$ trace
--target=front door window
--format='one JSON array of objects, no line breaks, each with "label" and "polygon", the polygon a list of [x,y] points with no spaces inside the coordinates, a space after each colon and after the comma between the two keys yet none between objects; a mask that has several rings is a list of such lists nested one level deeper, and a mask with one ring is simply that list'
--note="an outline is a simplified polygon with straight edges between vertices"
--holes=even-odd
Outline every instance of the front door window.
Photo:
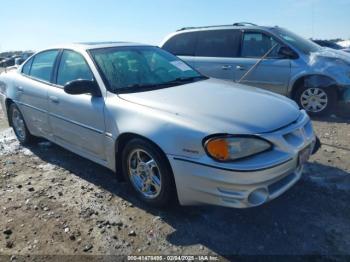
[{"label": "front door window", "polygon": [[280,47],[280,45],[273,37],[260,32],[245,32],[243,37],[243,41],[241,53],[241,56],[247,58],[258,58],[262,57],[273,47],[274,47],[267,57],[268,58],[278,58],[278,51]]}]

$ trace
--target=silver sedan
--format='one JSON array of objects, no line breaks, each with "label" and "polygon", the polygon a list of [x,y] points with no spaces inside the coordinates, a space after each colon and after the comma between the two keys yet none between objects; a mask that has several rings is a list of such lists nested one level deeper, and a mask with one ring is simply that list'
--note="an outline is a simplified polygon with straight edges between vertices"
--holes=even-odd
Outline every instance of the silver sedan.
[{"label": "silver sedan", "polygon": [[0,102],[17,137],[22,144],[33,142],[35,137],[43,137],[67,149],[104,166],[122,175],[142,200],[153,206],[164,206],[176,199],[183,205],[210,204],[240,208],[258,206],[282,194],[298,181],[302,174],[303,166],[314,149],[316,138],[308,115],[289,99],[266,91],[225,81],[204,77],[181,60],[167,52],[156,47],[127,43],[86,43],[61,46],[44,50],[33,55],[20,68],[0,74]]}]

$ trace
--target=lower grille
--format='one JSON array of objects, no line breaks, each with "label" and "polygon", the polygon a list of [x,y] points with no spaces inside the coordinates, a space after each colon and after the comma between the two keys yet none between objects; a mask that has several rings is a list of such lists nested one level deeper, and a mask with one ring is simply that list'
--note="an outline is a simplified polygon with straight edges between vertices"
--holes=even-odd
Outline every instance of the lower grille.
[{"label": "lower grille", "polygon": [[296,175],[293,173],[292,173],[288,175],[272,184],[268,186],[269,193],[272,194],[273,194],[278,191],[282,188],[286,186],[287,185],[296,178]]}]

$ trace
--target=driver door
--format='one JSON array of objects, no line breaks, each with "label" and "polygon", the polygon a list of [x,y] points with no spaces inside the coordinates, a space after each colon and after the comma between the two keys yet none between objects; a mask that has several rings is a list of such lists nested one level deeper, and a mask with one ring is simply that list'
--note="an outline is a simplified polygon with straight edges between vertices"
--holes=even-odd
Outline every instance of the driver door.
[{"label": "driver door", "polygon": [[68,82],[79,79],[90,80],[94,79],[93,74],[90,69],[83,56],[75,51],[67,50],[63,50],[58,67],[56,85],[51,87],[48,91],[49,117],[49,122],[51,126],[53,140],[57,143],[71,150],[88,158],[104,160],[106,159],[104,148],[104,134],[105,130],[104,117],[104,101],[103,97],[97,97],[90,94],[72,95],[65,93],[63,86]]},{"label": "driver door", "polygon": [[[291,59],[282,58],[277,54],[281,44],[271,36],[259,31],[243,31],[241,52],[241,56],[235,70],[235,80],[240,82],[240,83],[266,89],[270,91],[285,95],[287,94],[287,89],[289,84],[291,72]],[[242,79],[242,77],[274,46],[275,46],[269,55],[263,60],[251,71]]]}]

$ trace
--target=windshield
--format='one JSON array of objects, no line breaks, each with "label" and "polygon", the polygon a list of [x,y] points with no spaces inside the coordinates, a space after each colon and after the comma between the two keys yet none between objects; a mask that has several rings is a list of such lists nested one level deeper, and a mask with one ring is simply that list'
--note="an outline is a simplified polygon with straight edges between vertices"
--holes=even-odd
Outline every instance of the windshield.
[{"label": "windshield", "polygon": [[157,47],[151,47],[133,46],[131,47],[116,47],[90,50],[90,52],[99,69],[108,85],[108,89],[112,92],[120,93],[123,92],[137,92],[173,86],[200,80],[205,78],[177,57]]},{"label": "windshield", "polygon": [[315,43],[296,34],[285,29],[279,28],[278,29],[277,27],[272,29],[274,33],[281,37],[284,40],[293,47],[297,49],[305,54],[310,54],[310,53],[319,51],[321,47]]}]

